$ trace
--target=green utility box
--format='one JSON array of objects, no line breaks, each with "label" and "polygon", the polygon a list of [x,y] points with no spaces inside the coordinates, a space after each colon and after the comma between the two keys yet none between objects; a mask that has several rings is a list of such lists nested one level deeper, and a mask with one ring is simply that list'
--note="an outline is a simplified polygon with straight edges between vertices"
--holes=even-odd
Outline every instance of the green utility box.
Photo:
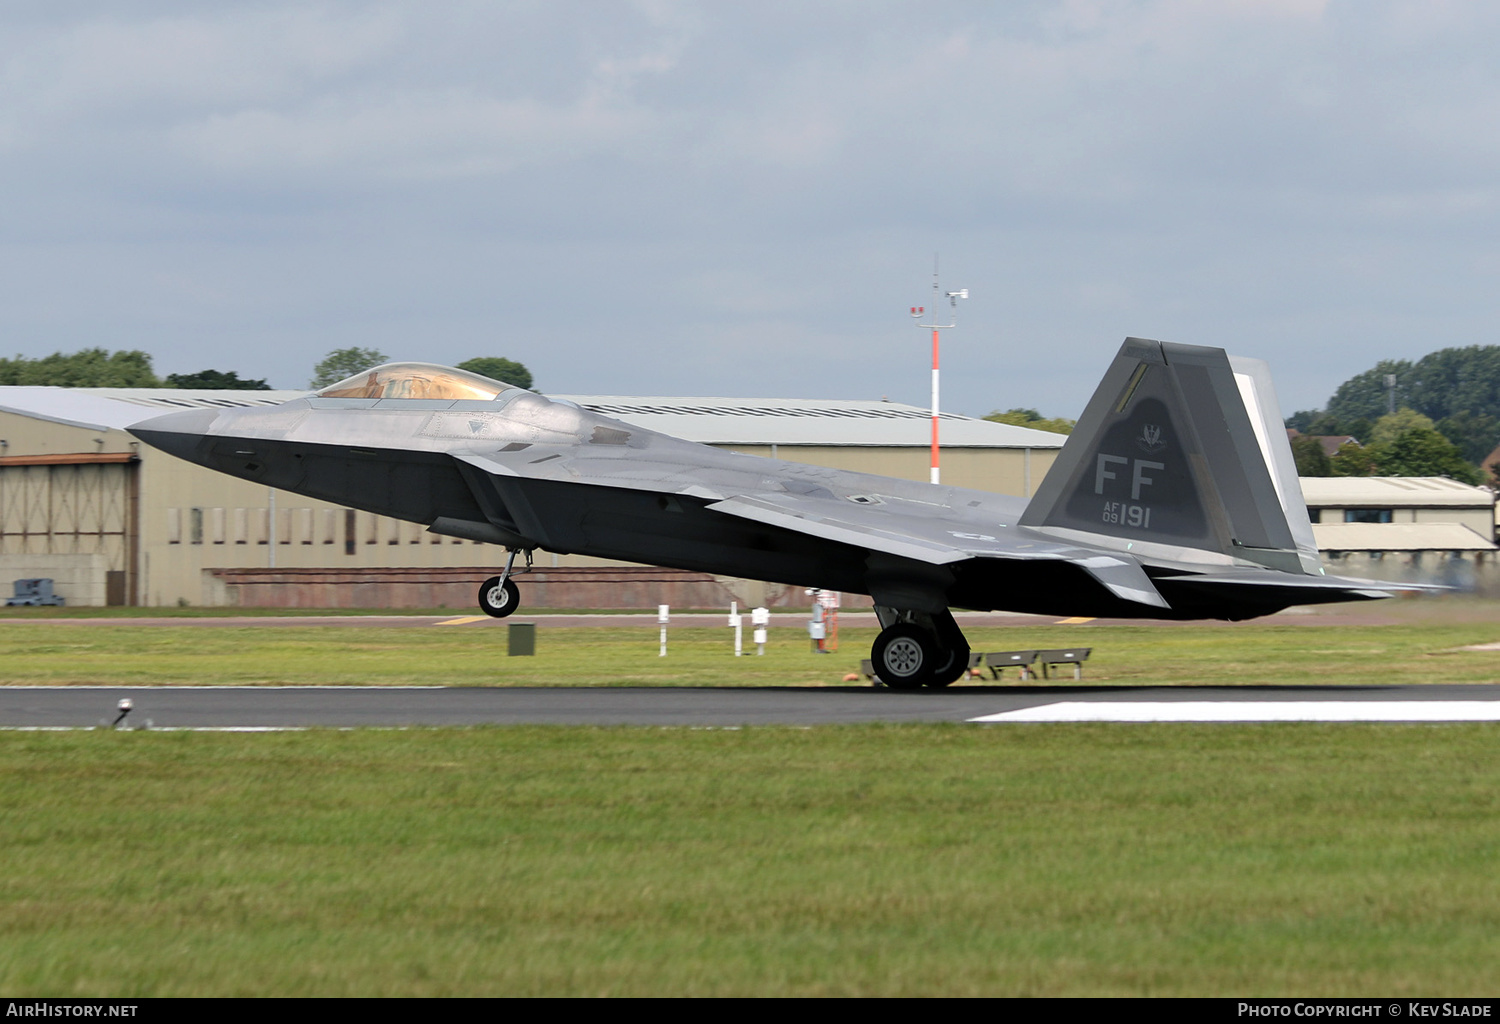
[{"label": "green utility box", "polygon": [[511,623],[508,627],[509,632],[508,637],[509,648],[508,652],[510,656],[531,656],[535,654],[535,647],[536,625],[532,623]]}]

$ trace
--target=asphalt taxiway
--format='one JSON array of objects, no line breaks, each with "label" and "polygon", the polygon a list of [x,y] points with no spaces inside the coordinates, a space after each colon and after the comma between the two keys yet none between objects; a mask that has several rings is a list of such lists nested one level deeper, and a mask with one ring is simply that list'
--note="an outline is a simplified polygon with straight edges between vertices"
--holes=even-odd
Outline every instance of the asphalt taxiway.
[{"label": "asphalt taxiway", "polygon": [[90,728],[113,722],[122,698],[133,703],[125,725],[183,729],[251,729],[466,726],[536,724],[604,726],[719,727],[754,725],[808,726],[875,722],[1140,721],[1277,721],[1298,720],[1453,721],[1500,720],[1500,684],[1347,687],[1311,686],[1241,687],[963,686],[941,691],[896,691],[866,687],[749,688],[605,687],[232,687],[0,687],[0,729]]}]

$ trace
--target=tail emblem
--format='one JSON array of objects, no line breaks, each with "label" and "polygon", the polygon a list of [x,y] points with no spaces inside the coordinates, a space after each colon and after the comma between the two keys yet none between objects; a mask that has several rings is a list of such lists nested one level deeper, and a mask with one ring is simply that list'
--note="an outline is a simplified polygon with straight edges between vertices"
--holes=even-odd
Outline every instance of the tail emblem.
[{"label": "tail emblem", "polygon": [[1142,434],[1136,441],[1136,446],[1141,450],[1149,454],[1154,454],[1167,447],[1166,442],[1162,440],[1162,430],[1160,425],[1143,425]]}]

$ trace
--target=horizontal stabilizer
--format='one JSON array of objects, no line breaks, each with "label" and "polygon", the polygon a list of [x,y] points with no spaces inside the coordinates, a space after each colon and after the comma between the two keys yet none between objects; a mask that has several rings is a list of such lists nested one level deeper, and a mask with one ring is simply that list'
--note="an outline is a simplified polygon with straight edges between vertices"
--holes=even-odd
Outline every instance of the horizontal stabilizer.
[{"label": "horizontal stabilizer", "polygon": [[1280,573],[1250,571],[1242,573],[1215,573],[1168,577],[1166,582],[1207,587],[1264,587],[1293,588],[1313,593],[1321,591],[1346,592],[1360,596],[1376,598],[1393,596],[1403,592],[1441,592],[1452,589],[1441,585],[1387,581],[1331,576],[1303,577]]},{"label": "horizontal stabilizer", "polygon": [[1127,556],[1101,554],[1088,557],[1067,560],[1084,569],[1117,597],[1127,601],[1164,609],[1171,607],[1157,590],[1138,562]]}]

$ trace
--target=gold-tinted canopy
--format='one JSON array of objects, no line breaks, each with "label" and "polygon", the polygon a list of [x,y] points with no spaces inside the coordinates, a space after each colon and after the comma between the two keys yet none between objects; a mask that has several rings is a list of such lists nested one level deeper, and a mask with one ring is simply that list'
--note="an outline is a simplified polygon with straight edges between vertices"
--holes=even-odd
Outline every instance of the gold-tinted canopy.
[{"label": "gold-tinted canopy", "polygon": [[459,369],[421,362],[399,362],[381,365],[361,372],[318,391],[316,396],[324,398],[467,400],[492,400],[505,391],[515,390],[514,386]]}]

